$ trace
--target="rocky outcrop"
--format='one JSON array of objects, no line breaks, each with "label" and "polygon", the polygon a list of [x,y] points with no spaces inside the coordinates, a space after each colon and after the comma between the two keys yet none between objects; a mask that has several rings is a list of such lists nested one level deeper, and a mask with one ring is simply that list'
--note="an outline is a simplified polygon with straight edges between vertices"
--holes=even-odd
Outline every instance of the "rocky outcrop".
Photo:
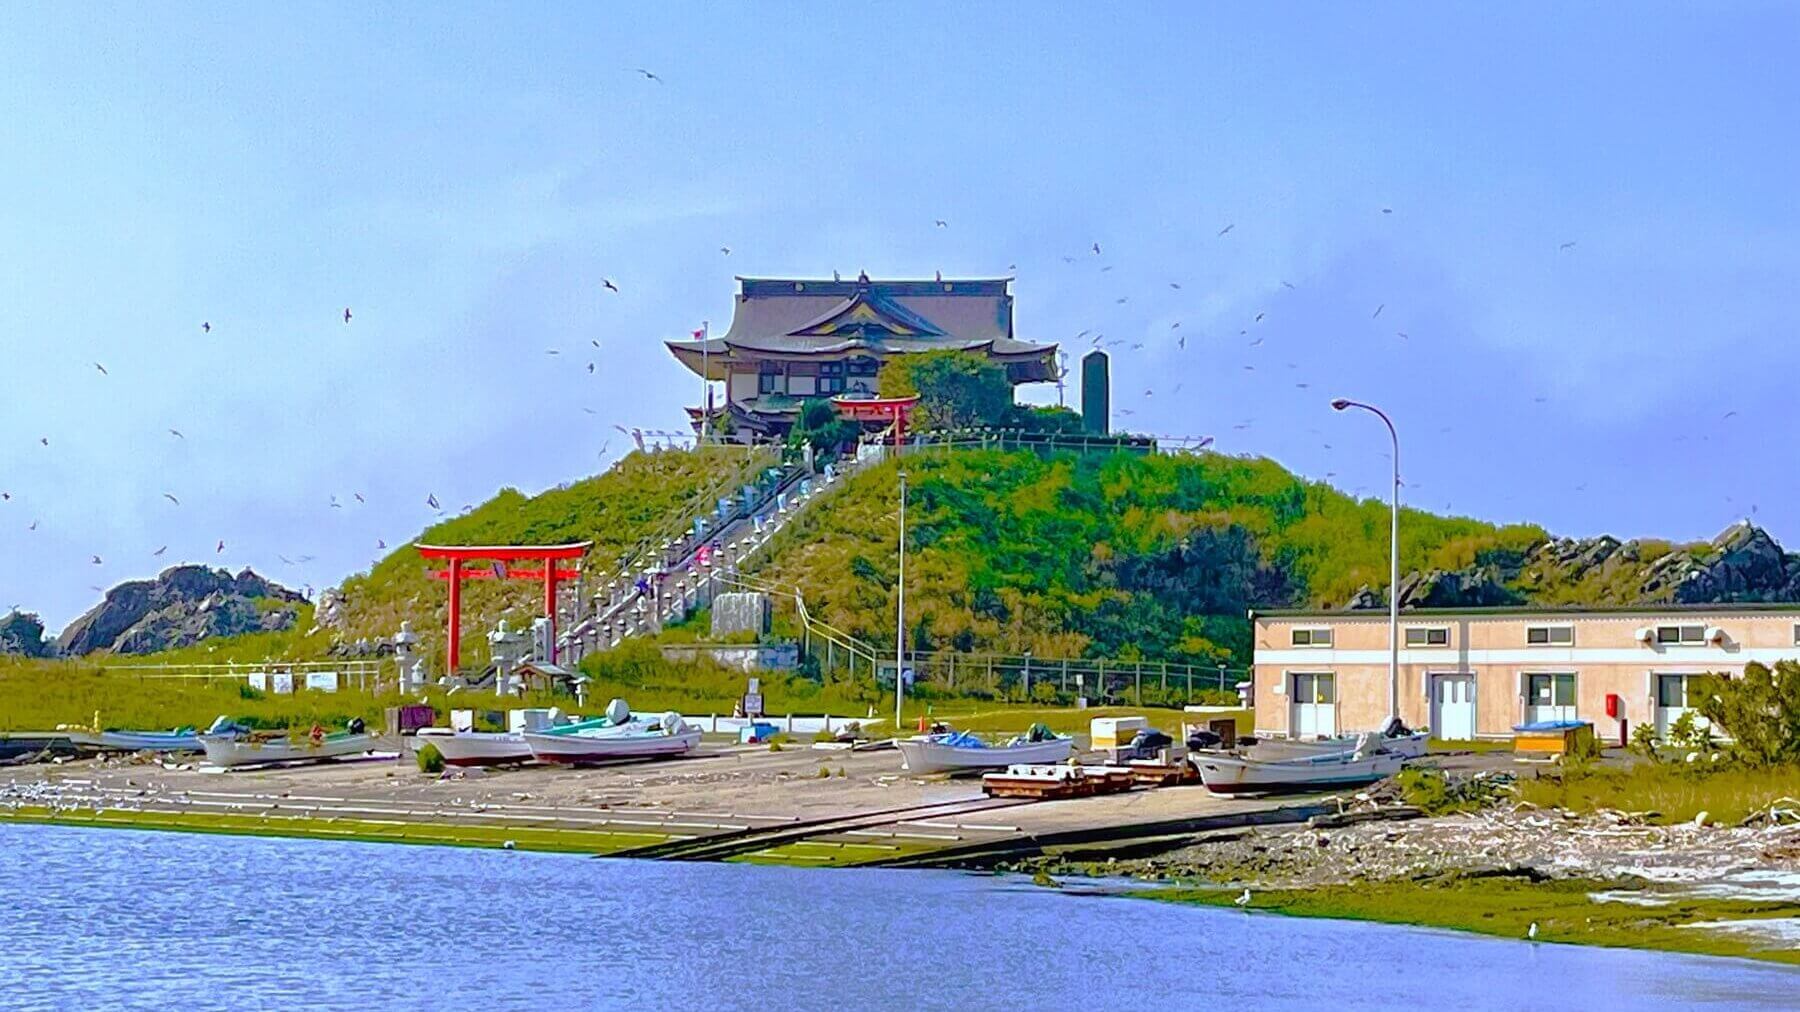
[{"label": "rocky outcrop", "polygon": [[45,629],[38,614],[14,610],[0,617],[0,655],[8,655],[38,658],[50,656],[54,653],[54,645],[44,638]]},{"label": "rocky outcrop", "polygon": [[[1456,571],[1437,570],[1408,574],[1401,581],[1402,608],[1446,608],[1522,604],[1616,605],[1671,603],[1800,602],[1800,554],[1789,554],[1765,531],[1747,521],[1732,525],[1709,542],[1678,546],[1652,541],[1622,541],[1609,535],[1583,539],[1560,538],[1542,541],[1523,553],[1503,553]],[[1385,594],[1364,586],[1347,603],[1349,609],[1385,608]]]},{"label": "rocky outcrop", "polygon": [[296,623],[301,594],[267,580],[247,569],[234,576],[225,570],[189,565],[170,568],[152,580],[129,581],[109,590],[102,603],[70,624],[58,638],[58,647],[64,654],[79,655],[103,650],[119,653],[145,653],[192,644],[207,638],[286,629]]}]

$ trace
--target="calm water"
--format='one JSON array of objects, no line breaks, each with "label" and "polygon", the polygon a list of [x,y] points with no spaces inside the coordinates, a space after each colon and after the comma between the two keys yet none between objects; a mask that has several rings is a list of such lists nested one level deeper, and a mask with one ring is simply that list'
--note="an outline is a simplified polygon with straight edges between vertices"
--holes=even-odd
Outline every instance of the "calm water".
[{"label": "calm water", "polygon": [[1366,924],[1301,920],[1056,892],[1000,879],[945,872],[836,871],[598,860],[499,851],[0,825],[0,1007],[538,1009],[623,1006],[721,1008],[1341,1009],[1698,1008],[1800,1008],[1800,972],[1736,961],[1528,944]]}]

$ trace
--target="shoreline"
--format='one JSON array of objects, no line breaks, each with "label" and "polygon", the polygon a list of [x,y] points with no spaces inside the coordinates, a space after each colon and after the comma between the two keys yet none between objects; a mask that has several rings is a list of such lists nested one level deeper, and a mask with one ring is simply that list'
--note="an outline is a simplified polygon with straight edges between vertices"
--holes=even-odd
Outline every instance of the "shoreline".
[{"label": "shoreline", "polygon": [[[1151,888],[1136,887],[1096,873],[1056,880],[1040,874],[1038,884],[1098,896],[1243,910],[1247,913],[1396,925],[1550,944],[1629,949],[1800,967],[1800,943],[1786,948],[1762,944],[1748,931],[1708,928],[1717,924],[1790,923],[1800,929],[1800,905],[1778,901],[1748,901],[1691,896],[1644,881],[1542,878],[1529,875],[1462,874],[1421,881],[1366,881],[1336,885],[1250,887],[1251,901],[1240,908],[1237,885],[1173,881]],[[235,816],[216,813],[161,813],[111,809],[71,812],[24,806],[0,813],[0,823],[81,829],[113,829],[483,849],[507,849],[550,854],[607,857],[646,843],[670,839],[666,834],[585,832],[578,830],[492,827],[297,816]],[[799,867],[844,866],[806,860],[782,860],[760,855],[726,861]],[[924,862],[910,864],[908,869],[972,873],[970,869]],[[1527,927],[1535,921],[1540,926],[1536,939],[1527,939]],[[1108,883],[1104,889],[1086,889],[1087,881]]]}]

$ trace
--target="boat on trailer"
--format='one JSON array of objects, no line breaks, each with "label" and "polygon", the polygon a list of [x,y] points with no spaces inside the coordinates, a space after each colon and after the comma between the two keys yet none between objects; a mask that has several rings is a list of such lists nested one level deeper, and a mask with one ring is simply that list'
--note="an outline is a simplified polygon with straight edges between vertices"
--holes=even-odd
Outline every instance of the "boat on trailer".
[{"label": "boat on trailer", "polygon": [[1207,752],[1191,753],[1189,758],[1207,789],[1218,794],[1301,792],[1367,785],[1393,775],[1402,768],[1406,758],[1395,752],[1380,750],[1374,734],[1363,735],[1353,750],[1278,760],[1258,760],[1235,754]]},{"label": "boat on trailer", "polygon": [[622,759],[657,758],[676,756],[692,751],[701,741],[701,731],[682,720],[679,714],[669,712],[656,722],[632,720],[621,723],[588,722],[523,732],[522,737],[533,757],[541,761],[565,764],[583,764]]},{"label": "boat on trailer", "polygon": [[1004,745],[992,745],[968,732],[953,732],[895,740],[903,759],[903,768],[916,774],[1002,770],[1012,766],[1043,766],[1067,762],[1073,750],[1073,739],[1066,736],[1040,735],[1033,741],[1031,735],[1021,736]]}]

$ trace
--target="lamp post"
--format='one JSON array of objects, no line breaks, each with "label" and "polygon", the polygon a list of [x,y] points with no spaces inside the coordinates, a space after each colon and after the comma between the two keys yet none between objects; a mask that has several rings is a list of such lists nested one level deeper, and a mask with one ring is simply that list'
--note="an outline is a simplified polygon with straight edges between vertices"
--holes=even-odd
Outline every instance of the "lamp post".
[{"label": "lamp post", "polygon": [[904,605],[906,475],[903,469],[898,472],[899,486],[899,539],[897,597],[896,679],[895,727],[896,738],[901,732],[903,722],[902,709],[905,688],[904,683],[904,647],[905,632]]},{"label": "lamp post", "polygon": [[1398,434],[1390,418],[1378,408],[1366,403],[1339,398],[1331,402],[1332,408],[1340,412],[1352,408],[1365,410],[1379,417],[1387,427],[1392,441],[1393,478],[1391,508],[1389,613],[1389,719],[1398,717],[1399,705],[1398,664],[1398,592],[1399,588],[1398,533],[1400,481]]}]

